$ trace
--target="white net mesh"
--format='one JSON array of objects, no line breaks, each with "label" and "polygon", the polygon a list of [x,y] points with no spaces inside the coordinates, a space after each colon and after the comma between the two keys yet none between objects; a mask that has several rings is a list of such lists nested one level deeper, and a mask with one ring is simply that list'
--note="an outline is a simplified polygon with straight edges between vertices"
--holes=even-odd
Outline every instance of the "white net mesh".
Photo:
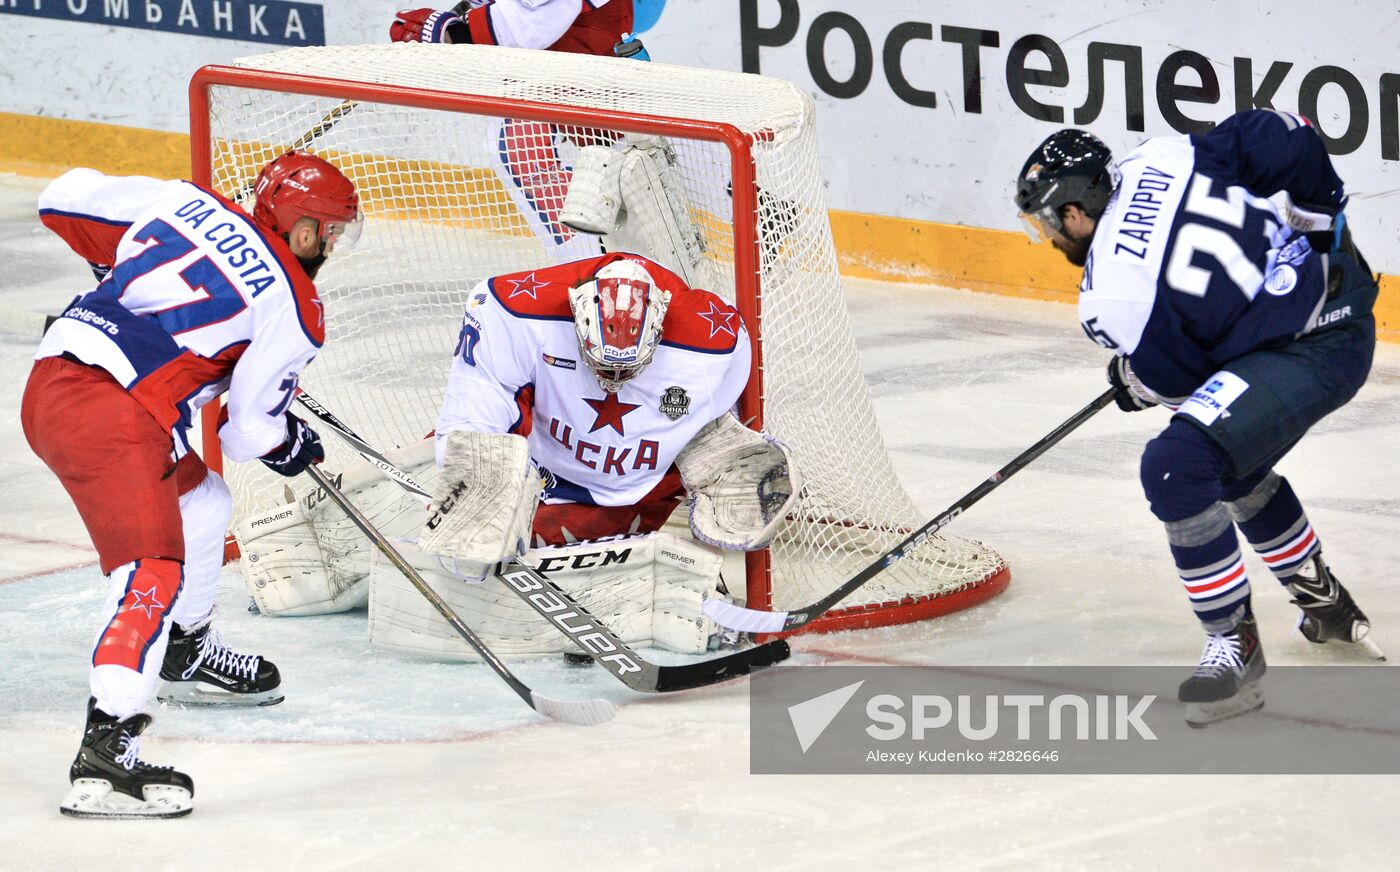
[{"label": "white net mesh", "polygon": [[[758,215],[734,215],[731,153],[722,143],[670,136],[694,224],[704,235],[708,288],[733,301],[737,294],[758,294],[762,363],[762,407],[766,429],[788,443],[807,482],[800,510],[771,547],[773,605],[793,609],[819,599],[923,522],[896,480],[869,402],[844,304],[824,201],[811,101],[791,84],[764,77],[604,58],[470,46],[385,45],[288,50],[239,60],[239,67],[344,81],[330,98],[289,93],[286,81],[267,90],[221,84],[210,87],[212,185],[229,196],[244,196],[259,166],[294,144],[334,160],[358,185],[366,217],[364,238],[355,250],[332,258],[317,281],[327,312],[328,341],[304,380],[306,389],[383,450],[422,439],[435,424],[467,290],[487,276],[596,254],[596,238],[573,236],[553,220],[568,184],[572,156],[583,144],[623,146],[620,125],[583,126],[518,119],[535,111],[507,106],[476,112],[393,104],[357,91],[356,82],[527,101],[534,104],[731,124],[746,135],[757,177]],[[1000,557],[979,542],[936,536],[842,603],[857,608],[925,600],[985,583],[1006,569]],[[281,502],[284,482],[253,463],[228,470],[240,514]],[[736,276],[735,248],[758,233],[759,276]],[[331,468],[350,463],[351,454],[328,438]]]}]

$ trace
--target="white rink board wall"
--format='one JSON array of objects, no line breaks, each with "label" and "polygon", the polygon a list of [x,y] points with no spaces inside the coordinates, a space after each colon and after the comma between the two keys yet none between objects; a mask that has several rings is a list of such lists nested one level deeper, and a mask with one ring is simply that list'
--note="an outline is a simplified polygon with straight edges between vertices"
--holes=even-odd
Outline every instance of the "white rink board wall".
[{"label": "white rink board wall", "polygon": [[[758,72],[791,80],[816,98],[828,206],[839,210],[1005,230],[1018,229],[1009,200],[1012,176],[1034,144],[1060,126],[1087,126],[1119,151],[1149,136],[1189,131],[1259,102],[1315,114],[1357,205],[1351,212],[1375,268],[1400,273],[1400,246],[1382,218],[1400,185],[1400,17],[1391,6],[1371,3],[1320,5],[1313,1],[1220,3],[1207,0],[969,4],[923,0],[738,0],[732,3],[701,0],[637,1],[641,20],[659,19],[642,35],[654,58],[676,64]],[[355,0],[327,3],[233,0],[0,0],[0,25],[7,36],[1,111],[176,132],[187,131],[186,85],[195,68],[290,45],[384,42],[395,4]],[[63,48],[62,75],[55,75],[55,46]]]}]

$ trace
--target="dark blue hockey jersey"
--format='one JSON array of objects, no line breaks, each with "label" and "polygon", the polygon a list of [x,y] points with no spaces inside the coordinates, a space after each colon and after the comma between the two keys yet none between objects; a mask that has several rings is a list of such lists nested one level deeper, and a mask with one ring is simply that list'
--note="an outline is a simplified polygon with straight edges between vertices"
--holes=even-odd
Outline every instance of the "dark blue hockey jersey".
[{"label": "dark blue hockey jersey", "polygon": [[1342,184],[1331,165],[1323,141],[1305,118],[1285,112],[1254,110],[1232,116],[1205,135],[1150,138],[1118,162],[1122,179],[1098,224],[1085,267],[1079,303],[1080,323],[1091,339],[1129,359],[1140,380],[1172,406],[1181,403],[1227,362],[1251,351],[1293,338],[1314,329],[1327,291],[1322,259],[1288,224],[1271,197],[1280,192],[1313,211],[1333,214],[1344,205]]}]

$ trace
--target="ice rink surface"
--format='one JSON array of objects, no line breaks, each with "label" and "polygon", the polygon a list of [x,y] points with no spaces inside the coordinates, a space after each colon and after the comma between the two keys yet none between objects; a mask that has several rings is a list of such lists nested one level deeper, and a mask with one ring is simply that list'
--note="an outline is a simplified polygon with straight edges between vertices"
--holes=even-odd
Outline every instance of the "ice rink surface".
[{"label": "ice rink surface", "polygon": [[[574,728],[537,718],[483,666],[421,662],[370,648],[362,613],[285,621],[251,616],[238,572],[224,573],[220,629],[236,648],[268,655],[283,671],[287,702],[255,711],[159,710],[141,750],[146,760],[177,765],[197,781],[196,811],[174,822],[78,821],[57,814],[82,722],[87,657],[103,586],[82,526],[60,487],[24,443],[17,409],[36,340],[0,332],[0,468],[8,497],[0,508],[0,859],[3,870],[510,869],[514,870],[891,869],[1200,869],[1400,868],[1392,802],[1400,801],[1400,780],[1392,776],[753,776],[748,773],[748,702],[745,682],[660,698],[643,698],[598,671],[541,662],[519,664],[518,675],[548,695],[608,697],[621,707],[612,724]],[[1162,411],[1127,416],[1111,407],[951,525],[950,531],[992,543],[1014,568],[1011,589],[988,604],[931,623],[796,639],[790,665],[885,662],[909,665],[1172,664],[1193,668],[1203,641],[1136,480],[1139,448],[1168,419]],[[1101,392],[1105,354],[1083,338],[1070,307],[959,291],[850,281],[848,299],[877,413],[901,479],[930,518]],[[1330,561],[1371,617],[1379,645],[1400,657],[1400,488],[1400,348],[1382,345],[1369,383],[1351,404],[1322,423],[1282,464],[1326,543]],[[0,174],[0,304],[53,312],[92,282],[84,265],[38,223],[33,210],[41,182]],[[1271,665],[1337,662],[1341,654],[1312,647],[1292,630],[1295,609],[1250,553],[1261,633]],[[1245,717],[1219,729],[1250,729]]]}]

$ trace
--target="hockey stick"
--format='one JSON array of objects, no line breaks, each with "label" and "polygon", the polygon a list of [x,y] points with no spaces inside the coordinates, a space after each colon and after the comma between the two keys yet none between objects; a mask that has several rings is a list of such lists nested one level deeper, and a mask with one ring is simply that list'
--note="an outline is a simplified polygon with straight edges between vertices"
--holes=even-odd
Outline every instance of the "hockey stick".
[{"label": "hockey stick", "polygon": [[[633,690],[648,693],[663,693],[697,688],[742,676],[787,659],[791,650],[785,641],[777,640],[712,659],[687,664],[663,666],[647,661],[565,591],[528,565],[512,560],[501,564],[496,576],[529,606],[582,650],[593,656],[619,680]],[[393,465],[317,401],[302,391],[297,397],[304,407],[343,438],[401,488],[418,497],[425,493],[405,472]]]},{"label": "hockey stick", "polygon": [[414,482],[405,472],[389,461],[362,439],[325,407],[303,390],[299,390],[295,399],[305,408],[321,421],[331,427],[363,457],[375,466],[387,477],[406,491],[427,501],[432,502],[433,496]]},{"label": "hockey stick", "polygon": [[459,617],[336,486],[327,475],[313,465],[304,470],[431,604],[479,656],[529,705],[538,712],[556,720],[577,725],[599,725],[613,718],[616,708],[605,699],[560,700],[544,696],[534,691],[516,677],[504,664]]},{"label": "hockey stick", "polygon": [[1110,388],[976,487],[938,516],[921,527],[849,580],[818,601],[795,611],[760,611],[713,599],[704,602],[703,611],[717,624],[736,630],[759,633],[793,632],[806,626],[831,609],[846,597],[919,546],[924,541],[1088,420],[1112,401],[1116,389]]},{"label": "hockey stick", "polygon": [[[359,101],[348,99],[339,104],[327,113],[319,122],[304,133],[287,148],[286,152],[296,151],[304,148],[334,127],[338,122],[352,111],[359,105]],[[236,196],[231,198],[237,202],[242,202],[248,195],[252,193],[256,184],[256,176],[244,183]]]}]

